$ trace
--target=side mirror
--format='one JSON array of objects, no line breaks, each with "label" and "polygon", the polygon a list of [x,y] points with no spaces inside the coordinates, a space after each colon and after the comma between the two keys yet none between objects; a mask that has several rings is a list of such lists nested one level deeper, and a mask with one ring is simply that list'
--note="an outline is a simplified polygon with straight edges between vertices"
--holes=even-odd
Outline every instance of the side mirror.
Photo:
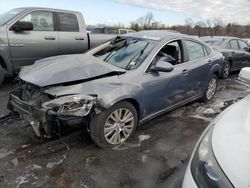
[{"label": "side mirror", "polygon": [[165,61],[160,60],[156,63],[157,64],[153,66],[149,69],[152,71],[157,72],[170,72],[174,70],[174,66],[170,63]]},{"label": "side mirror", "polygon": [[250,67],[244,67],[246,68],[242,68],[239,74],[239,77],[238,78],[242,81],[248,84],[250,84]]},{"label": "side mirror", "polygon": [[30,22],[19,21],[17,22],[13,25],[11,26],[10,30],[17,31],[17,32],[20,31],[28,31],[33,30],[33,24],[34,23]]}]

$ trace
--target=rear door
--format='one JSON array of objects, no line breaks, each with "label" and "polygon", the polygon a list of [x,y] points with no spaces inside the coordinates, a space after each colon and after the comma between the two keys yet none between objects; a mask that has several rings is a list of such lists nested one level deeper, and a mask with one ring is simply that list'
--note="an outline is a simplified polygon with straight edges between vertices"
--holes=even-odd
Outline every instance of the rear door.
[{"label": "rear door", "polygon": [[203,91],[204,85],[206,85],[212,65],[212,62],[208,54],[209,53],[206,47],[202,44],[196,41],[188,40],[184,40],[185,51],[187,56],[187,60],[186,62],[182,64],[183,68],[183,77],[184,77],[187,89],[186,90],[186,96],[189,98],[196,96],[202,93]]},{"label": "rear door", "polygon": [[241,40],[238,40],[239,45],[240,49],[243,53],[244,59],[242,63],[242,68],[245,67],[250,66],[250,58],[249,47],[247,43]]},{"label": "rear door", "polygon": [[8,30],[8,35],[11,55],[11,59],[13,64],[15,70],[21,66],[32,64],[35,60],[51,56],[58,55],[58,33],[55,29],[54,18],[54,13],[51,11],[36,10],[28,13],[19,20],[22,21],[32,22],[34,29],[31,31],[23,31],[17,32]]},{"label": "rear door", "polygon": [[58,12],[56,13],[57,23],[57,27],[59,34],[59,54],[75,54],[85,52],[88,48],[88,41],[86,28],[81,26],[85,25],[85,24],[82,17],[77,14],[64,12]]},{"label": "rear door", "polygon": [[231,39],[228,43],[228,47],[231,51],[232,61],[233,62],[232,66],[232,70],[237,70],[241,69],[242,66],[245,58],[244,56],[244,52],[241,50],[240,49],[238,43],[236,39]]}]

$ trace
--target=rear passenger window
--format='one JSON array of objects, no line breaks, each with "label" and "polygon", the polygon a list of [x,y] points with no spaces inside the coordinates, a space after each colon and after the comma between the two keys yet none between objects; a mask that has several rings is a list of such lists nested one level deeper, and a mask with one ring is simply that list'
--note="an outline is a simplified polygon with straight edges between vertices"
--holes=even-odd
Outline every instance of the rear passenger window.
[{"label": "rear passenger window", "polygon": [[73,32],[77,32],[79,31],[79,27],[77,18],[74,14],[68,13],[57,13],[58,26],[58,30],[60,31]]},{"label": "rear passenger window", "polygon": [[240,40],[238,40],[240,47],[240,49],[245,50],[247,47],[248,49],[248,44]]},{"label": "rear passenger window", "polygon": [[204,52],[205,50],[203,46],[203,45],[200,44],[192,41],[185,41],[185,43],[186,47],[189,60],[190,61],[191,61],[201,58],[205,56],[205,52]]},{"label": "rear passenger window", "polygon": [[236,40],[230,40],[229,43],[229,47],[232,49],[239,49],[238,44]]}]

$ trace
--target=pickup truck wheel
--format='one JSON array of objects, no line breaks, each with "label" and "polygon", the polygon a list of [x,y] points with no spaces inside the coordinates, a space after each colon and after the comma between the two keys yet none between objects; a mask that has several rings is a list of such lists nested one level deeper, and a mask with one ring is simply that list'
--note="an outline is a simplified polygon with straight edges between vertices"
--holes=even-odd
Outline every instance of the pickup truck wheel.
[{"label": "pickup truck wheel", "polygon": [[93,141],[99,146],[103,148],[111,148],[121,144],[122,143],[129,139],[136,129],[138,122],[138,117],[137,112],[135,108],[131,103],[124,101],[118,103],[114,105],[109,109],[105,111],[91,119],[90,124],[90,135]]},{"label": "pickup truck wheel", "polygon": [[1,65],[0,66],[0,85],[3,83],[4,79],[4,71]]},{"label": "pickup truck wheel", "polygon": [[207,102],[212,100],[216,92],[217,87],[218,83],[218,79],[216,75],[212,75],[211,78],[210,78],[205,91],[203,96],[202,99],[203,102]]},{"label": "pickup truck wheel", "polygon": [[224,63],[223,61],[223,64],[220,77],[224,79],[225,79],[229,76],[231,68],[231,65],[229,61],[225,61]]}]

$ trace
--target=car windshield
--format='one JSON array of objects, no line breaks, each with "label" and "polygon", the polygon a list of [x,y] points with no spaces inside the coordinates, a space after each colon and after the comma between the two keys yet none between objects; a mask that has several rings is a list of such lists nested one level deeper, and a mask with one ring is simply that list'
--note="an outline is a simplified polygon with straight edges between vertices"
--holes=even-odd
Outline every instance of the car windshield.
[{"label": "car windshield", "polygon": [[224,40],[225,39],[215,38],[208,38],[210,39],[206,38],[201,38],[202,41],[211,46],[220,46]]},{"label": "car windshield", "polygon": [[24,10],[25,9],[19,8],[17,9],[13,9],[5,13],[1,14],[0,15],[0,26],[4,25],[5,24],[13,18]]},{"label": "car windshield", "polygon": [[94,56],[108,63],[123,69],[130,70],[135,69],[140,66],[145,59],[156,44],[153,41],[149,40],[135,38],[129,37],[118,37],[114,39],[113,39],[108,46],[98,52],[94,54]]}]

